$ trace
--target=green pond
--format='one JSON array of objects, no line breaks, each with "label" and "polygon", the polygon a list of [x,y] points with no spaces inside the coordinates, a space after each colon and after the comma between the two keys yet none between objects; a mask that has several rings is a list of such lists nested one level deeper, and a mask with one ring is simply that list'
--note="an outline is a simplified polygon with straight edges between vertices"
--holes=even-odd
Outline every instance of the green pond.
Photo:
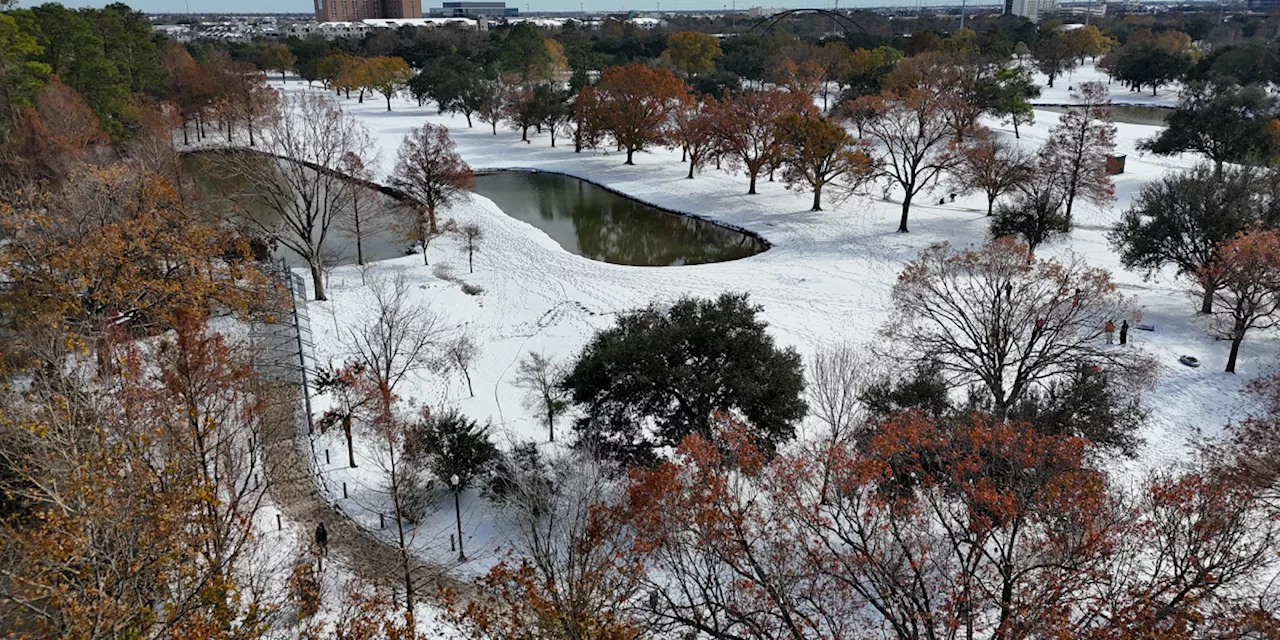
[{"label": "green pond", "polygon": [[691,265],[727,261],[751,256],[766,249],[767,245],[752,235],[697,218],[665,211],[571,176],[543,172],[495,171],[476,175],[475,192],[493,201],[507,214],[540,229],[570,253],[609,263],[639,266]]}]

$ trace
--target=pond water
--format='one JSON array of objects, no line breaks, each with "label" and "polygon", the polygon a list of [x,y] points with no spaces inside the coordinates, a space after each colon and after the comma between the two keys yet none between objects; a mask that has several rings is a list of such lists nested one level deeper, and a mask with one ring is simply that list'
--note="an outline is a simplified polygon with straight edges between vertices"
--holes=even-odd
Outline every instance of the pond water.
[{"label": "pond water", "polygon": [[[220,168],[215,154],[226,152],[187,153],[182,159],[183,171],[193,182],[197,192],[211,205],[216,213],[243,220],[250,218],[268,226],[279,222],[279,216],[252,193],[248,183]],[[404,256],[410,244],[396,228],[402,213],[394,199],[373,188],[358,186],[363,240],[360,244],[366,262],[389,259]],[[331,225],[324,245],[328,263],[335,265],[356,264],[357,250],[349,214],[353,206],[347,203]],[[306,262],[281,243],[271,251],[274,260],[284,259],[291,267],[304,267]],[[284,161],[260,155],[261,171],[276,171],[275,163]],[[255,230],[258,225],[245,222]]]},{"label": "pond water", "polygon": [[543,172],[497,171],[476,175],[476,193],[492,200],[507,214],[541,229],[570,253],[609,263],[638,266],[691,265],[735,260],[762,252],[768,247],[755,236],[693,217],[668,212],[626,197],[575,177]]},{"label": "pond water", "polygon": [[[1115,105],[1111,107],[1114,122],[1118,123],[1142,125],[1163,126],[1168,116],[1174,110],[1162,107],[1127,105]],[[1036,106],[1037,109],[1059,113],[1065,113],[1068,108],[1059,106]]]},{"label": "pond water", "polygon": [[[693,217],[666,212],[573,177],[546,173],[502,171],[477,175],[475,191],[495,202],[507,214],[543,230],[569,252],[596,260],[618,264],[642,266],[690,265],[732,260],[753,255],[768,247],[754,236]],[[216,153],[194,153],[183,156],[183,170],[217,213],[242,220],[249,218],[269,226],[279,222],[279,216],[253,193],[248,183],[220,168]],[[363,238],[362,251],[366,262],[403,257],[410,244],[402,233],[404,212],[395,199],[373,188],[359,187]],[[348,215],[340,215],[331,226],[325,245],[329,265],[356,264],[356,246]],[[281,243],[272,250],[272,256],[298,268],[307,263]],[[261,155],[261,172],[277,171],[275,163],[286,162]]]}]

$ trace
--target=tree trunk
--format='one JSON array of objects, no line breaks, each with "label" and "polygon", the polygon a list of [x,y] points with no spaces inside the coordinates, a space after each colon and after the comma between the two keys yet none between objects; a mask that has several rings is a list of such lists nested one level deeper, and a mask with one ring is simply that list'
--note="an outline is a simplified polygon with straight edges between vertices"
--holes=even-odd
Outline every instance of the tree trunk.
[{"label": "tree trunk", "polygon": [[464,114],[468,123],[468,128],[473,128],[471,113],[470,114],[469,112]]},{"label": "tree trunk", "polygon": [[687,175],[687,179],[694,179],[694,171],[696,166],[696,162],[691,159],[689,163],[689,169]]},{"label": "tree trunk", "polygon": [[821,193],[823,185],[820,183],[814,187],[814,196],[811,211],[821,211]]},{"label": "tree trunk", "polygon": [[472,381],[468,371],[464,366],[462,370],[468,386],[470,397],[474,397],[474,393],[472,385]]},{"label": "tree trunk", "polygon": [[359,94],[359,104],[363,104],[364,91],[362,88]]},{"label": "tree trunk", "polygon": [[250,146],[252,147],[256,146],[254,132],[252,125],[251,124],[247,127],[249,132],[249,138]]},{"label": "tree trunk", "polygon": [[189,146],[188,129],[188,122],[184,117],[183,124],[183,134],[184,146]]},{"label": "tree trunk", "polygon": [[1019,120],[1016,116],[1013,119],[1013,124],[1015,132],[1015,139],[1020,139],[1019,126]]},{"label": "tree trunk", "polygon": [[906,190],[905,193],[902,205],[902,212],[898,232],[903,233],[909,232],[908,225],[908,221],[909,211],[912,195],[910,190]]},{"label": "tree trunk", "polygon": [[1199,313],[1204,314],[1212,314],[1213,300],[1216,287],[1208,284],[1202,284],[1203,290],[1200,310]]},{"label": "tree trunk", "polygon": [[392,111],[391,100],[391,95],[387,93],[386,98],[387,110],[388,112]]},{"label": "tree trunk", "polygon": [[681,161],[682,163],[687,161],[688,153],[688,147],[684,145],[681,146],[682,154]]},{"label": "tree trunk", "polygon": [[318,301],[323,301],[327,299],[323,282],[323,275],[320,266],[313,262],[310,266],[311,276],[312,276],[315,295],[314,299]]},{"label": "tree trunk", "polygon": [[468,251],[469,273],[474,273],[473,258],[473,249],[469,248]]},{"label": "tree trunk", "polygon": [[1225,372],[1234,374],[1240,345],[1243,339],[1243,331],[1237,331],[1233,337],[1228,361],[1225,370]]},{"label": "tree trunk", "polygon": [[629,165],[633,165],[633,149],[629,148],[628,147],[626,156],[626,160],[624,164]]},{"label": "tree trunk", "polygon": [[281,72],[282,84],[286,84],[286,73],[283,69]]},{"label": "tree trunk", "polygon": [[754,195],[757,193],[756,188],[756,183],[757,177],[756,172],[752,171],[749,174],[749,186],[748,195]]},{"label": "tree trunk", "polygon": [[987,216],[990,217],[993,215],[993,208],[996,197],[995,195],[988,194],[988,205]]},{"label": "tree trunk", "polygon": [[355,457],[354,458],[353,438],[351,420],[350,416],[345,416],[343,421],[344,433],[347,445],[349,461],[349,466],[352,468],[358,468]]}]

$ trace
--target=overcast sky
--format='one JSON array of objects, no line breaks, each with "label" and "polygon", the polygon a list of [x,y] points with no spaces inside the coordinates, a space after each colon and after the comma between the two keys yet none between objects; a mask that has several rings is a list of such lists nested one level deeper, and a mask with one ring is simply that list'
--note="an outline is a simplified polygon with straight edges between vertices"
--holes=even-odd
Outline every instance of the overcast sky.
[{"label": "overcast sky", "polygon": [[[308,13],[313,11],[312,0],[124,0],[128,5],[145,12],[185,13],[189,9],[193,12],[241,12]],[[677,10],[710,9],[730,6],[733,0],[507,0],[508,5],[518,7],[522,13],[529,9],[547,11],[577,11],[581,4],[587,11],[618,11],[625,10],[652,11],[658,8]],[[791,7],[832,7],[834,0],[737,0],[738,9],[744,10],[752,6]],[[915,5],[917,0],[839,0],[839,6],[851,8],[900,4]],[[105,0],[62,0],[62,4],[69,7],[100,7],[111,3]],[[927,5],[950,4],[959,5],[961,0],[924,0]],[[424,10],[441,6],[441,0],[423,0]],[[43,0],[19,0],[20,7],[41,4]],[[972,0],[971,4],[988,4],[993,0]]]}]

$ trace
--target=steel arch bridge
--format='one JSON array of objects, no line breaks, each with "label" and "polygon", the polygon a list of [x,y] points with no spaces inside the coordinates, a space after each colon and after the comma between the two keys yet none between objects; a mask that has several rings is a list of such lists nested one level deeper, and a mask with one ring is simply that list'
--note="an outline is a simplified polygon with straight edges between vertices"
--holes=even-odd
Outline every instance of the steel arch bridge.
[{"label": "steel arch bridge", "polygon": [[816,13],[829,17],[843,29],[847,32],[856,31],[867,33],[871,32],[857,20],[850,15],[827,9],[817,8],[799,8],[788,10],[762,18],[755,23],[746,33],[754,33],[763,26],[761,32],[766,33],[772,30],[782,20],[798,13]]}]

